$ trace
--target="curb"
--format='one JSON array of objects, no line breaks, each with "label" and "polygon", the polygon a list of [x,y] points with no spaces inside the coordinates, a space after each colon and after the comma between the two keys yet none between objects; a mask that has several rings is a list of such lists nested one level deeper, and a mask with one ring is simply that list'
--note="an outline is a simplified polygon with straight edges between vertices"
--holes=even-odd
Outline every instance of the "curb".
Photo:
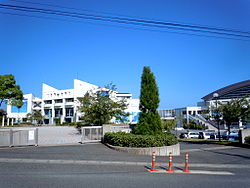
[{"label": "curb", "polygon": [[129,147],[123,147],[115,146],[105,143],[106,146],[117,151],[125,152],[140,155],[144,155],[151,156],[154,151],[157,157],[158,156],[169,156],[169,153],[172,153],[174,157],[175,156],[179,156],[180,154],[180,145],[179,143],[175,145],[170,146],[156,147],[141,148]]}]

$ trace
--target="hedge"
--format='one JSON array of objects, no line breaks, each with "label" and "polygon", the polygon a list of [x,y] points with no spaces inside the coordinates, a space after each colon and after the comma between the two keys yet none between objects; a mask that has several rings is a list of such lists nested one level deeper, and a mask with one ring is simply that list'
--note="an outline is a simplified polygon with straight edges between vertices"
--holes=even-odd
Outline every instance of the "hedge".
[{"label": "hedge", "polygon": [[245,143],[250,144],[250,136],[246,136],[248,137],[245,137]]},{"label": "hedge", "polygon": [[150,135],[137,135],[129,133],[119,132],[115,133],[106,133],[104,136],[104,142],[114,146],[127,147],[160,147],[165,146],[174,145],[178,143],[178,141],[175,135],[169,133],[165,133],[158,135],[154,136]]}]

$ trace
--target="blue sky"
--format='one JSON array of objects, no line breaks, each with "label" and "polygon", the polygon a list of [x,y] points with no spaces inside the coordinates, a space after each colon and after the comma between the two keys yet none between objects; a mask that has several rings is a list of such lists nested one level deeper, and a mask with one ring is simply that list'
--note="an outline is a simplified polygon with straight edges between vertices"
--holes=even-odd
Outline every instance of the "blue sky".
[{"label": "blue sky", "polygon": [[[111,82],[115,83],[119,92],[131,92],[134,98],[138,98],[140,91],[140,78],[144,66],[150,66],[156,77],[160,93],[160,109],[193,106],[205,95],[219,88],[241,81],[250,79],[250,42],[241,40],[231,40],[219,38],[178,34],[179,31],[170,32],[166,30],[150,31],[141,27],[118,24],[37,14],[26,14],[30,17],[2,14],[6,13],[25,14],[21,12],[0,9],[0,61],[1,65],[0,74],[13,74],[24,93],[32,93],[37,96],[41,96],[42,83],[46,83],[59,89],[66,89],[73,88],[73,79],[76,78],[96,85],[103,86]],[[250,0],[222,0],[218,1],[204,0],[146,0],[128,0],[124,1],[114,0],[57,0],[32,0],[36,3],[45,3],[86,10],[91,10],[98,14],[105,12],[118,15],[191,24],[250,31]],[[0,3],[5,4],[30,6],[42,8],[58,8],[7,0],[1,0]],[[30,16],[40,16],[63,20],[44,19]],[[72,10],[62,9],[69,11],[80,11]]]}]

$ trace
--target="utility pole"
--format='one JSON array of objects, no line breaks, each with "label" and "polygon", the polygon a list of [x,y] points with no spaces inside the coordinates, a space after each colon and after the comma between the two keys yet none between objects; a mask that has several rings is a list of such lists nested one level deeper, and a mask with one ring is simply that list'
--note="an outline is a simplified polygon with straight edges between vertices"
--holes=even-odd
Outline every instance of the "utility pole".
[{"label": "utility pole", "polygon": [[217,124],[218,132],[219,142],[221,142],[220,128],[219,119],[218,103],[218,101],[219,94],[218,93],[214,93],[213,96],[214,100],[215,98],[216,108],[216,113],[215,117]]}]

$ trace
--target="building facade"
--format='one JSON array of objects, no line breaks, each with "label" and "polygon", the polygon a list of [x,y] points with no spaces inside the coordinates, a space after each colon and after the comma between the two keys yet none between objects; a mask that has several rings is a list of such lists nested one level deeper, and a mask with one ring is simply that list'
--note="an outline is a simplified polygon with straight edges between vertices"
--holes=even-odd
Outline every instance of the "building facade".
[{"label": "building facade", "polygon": [[[80,104],[78,99],[83,97],[90,90],[96,91],[99,87],[95,85],[76,79],[74,79],[74,89],[59,90],[46,84],[43,84],[42,91],[42,112],[44,115],[44,124],[55,124],[67,122],[67,123],[74,122],[79,122],[80,118],[83,114],[77,110]],[[139,108],[139,99],[132,99],[132,94],[128,93],[122,93],[114,92],[114,96],[112,96],[112,99],[117,100],[121,100],[125,99],[128,104],[128,108],[125,110],[130,114],[127,118],[128,122],[131,123],[136,122],[138,118]]]},{"label": "building facade", "polygon": [[[209,117],[211,117],[210,120],[213,120],[214,113],[214,109],[215,109],[217,105],[223,104],[227,104],[230,101],[234,99],[237,99],[245,97],[250,100],[250,80],[247,80],[233,84],[230,85],[214,91],[203,97],[202,96],[203,102],[198,103],[198,105],[204,108],[208,108],[207,109],[209,112]],[[240,121],[238,122],[233,122],[231,126],[234,128],[243,128],[243,123],[245,123]],[[226,125],[224,125],[220,128],[227,128]]]},{"label": "building facade", "polygon": [[[87,92],[91,90],[95,91],[100,88],[95,85],[76,79],[74,79],[74,85],[73,89],[66,89],[60,90],[46,84],[42,84],[42,98],[35,97],[31,94],[24,95],[24,104],[19,110],[16,106],[7,105],[7,114],[8,122],[16,123],[21,122],[27,122],[27,115],[35,111],[40,111],[44,118],[43,124],[59,124],[66,123],[77,122],[81,121],[81,117],[83,114],[79,112],[78,108],[80,104],[78,99],[83,97]],[[111,97],[114,100],[125,100],[128,105],[127,109],[124,111],[129,113],[129,115],[126,119],[128,123],[137,123],[139,114],[139,99],[133,99],[132,94],[128,93],[121,93],[114,91]],[[114,121],[114,123],[120,123],[115,121]]]},{"label": "building facade", "polygon": [[22,97],[24,98],[23,102],[24,102],[23,106],[19,109],[15,106],[9,105],[7,105],[7,125],[12,125],[15,123],[19,123],[26,122],[27,120],[27,115],[30,114],[35,111],[42,112],[42,99],[34,96],[33,94],[26,94]]}]

